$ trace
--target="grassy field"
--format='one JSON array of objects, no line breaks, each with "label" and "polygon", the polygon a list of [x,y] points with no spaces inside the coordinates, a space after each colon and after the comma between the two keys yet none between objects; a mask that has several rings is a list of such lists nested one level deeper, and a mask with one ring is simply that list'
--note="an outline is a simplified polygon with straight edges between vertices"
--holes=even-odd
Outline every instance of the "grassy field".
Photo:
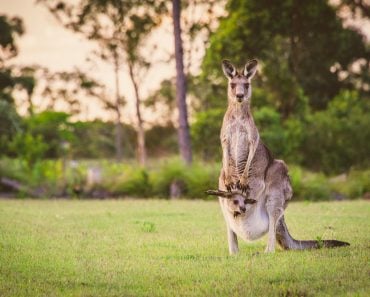
[{"label": "grassy field", "polygon": [[0,200],[0,296],[307,296],[370,296],[370,203],[366,201],[313,203],[291,203],[286,212],[286,221],[293,236],[300,239],[333,238],[351,242],[351,247],[298,252],[278,250],[275,254],[264,254],[266,238],[252,243],[241,243],[239,256],[228,256],[224,222],[217,202],[194,201],[137,200],[82,201],[53,200]]}]

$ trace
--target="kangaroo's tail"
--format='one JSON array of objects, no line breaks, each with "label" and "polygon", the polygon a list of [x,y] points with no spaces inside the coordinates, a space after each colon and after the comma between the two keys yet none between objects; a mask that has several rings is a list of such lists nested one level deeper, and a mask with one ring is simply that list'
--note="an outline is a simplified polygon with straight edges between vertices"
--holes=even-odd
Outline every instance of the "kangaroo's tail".
[{"label": "kangaroo's tail", "polygon": [[276,237],[277,241],[282,248],[289,250],[297,250],[312,249],[316,249],[324,247],[332,248],[334,247],[347,246],[351,245],[349,243],[336,240],[296,240],[290,235],[288,230],[283,216],[279,221],[277,225],[276,233]]}]

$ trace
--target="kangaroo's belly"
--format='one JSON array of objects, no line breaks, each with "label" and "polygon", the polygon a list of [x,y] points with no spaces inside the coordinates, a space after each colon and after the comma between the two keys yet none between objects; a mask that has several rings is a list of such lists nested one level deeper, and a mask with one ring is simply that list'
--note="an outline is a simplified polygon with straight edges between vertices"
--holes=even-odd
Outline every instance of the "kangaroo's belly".
[{"label": "kangaroo's belly", "polygon": [[264,207],[257,205],[254,206],[248,211],[244,215],[240,215],[235,218],[232,216],[230,216],[231,221],[229,221],[230,226],[233,231],[241,238],[246,241],[251,241],[256,240],[260,238],[268,232],[269,222],[268,216],[266,211]]}]

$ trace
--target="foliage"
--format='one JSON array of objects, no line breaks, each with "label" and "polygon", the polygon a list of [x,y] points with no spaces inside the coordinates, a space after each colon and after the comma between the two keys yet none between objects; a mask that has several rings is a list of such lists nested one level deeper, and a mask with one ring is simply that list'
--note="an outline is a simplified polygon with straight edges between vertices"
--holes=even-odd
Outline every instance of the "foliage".
[{"label": "foliage", "polygon": [[[114,137],[114,128],[115,124],[112,122],[104,122],[100,120],[96,120],[92,121],[79,121],[71,123],[74,137],[71,143],[71,157],[78,159],[111,158],[114,154],[115,150]],[[123,140],[123,156],[126,158],[133,158],[135,154],[135,148],[134,144],[136,140],[136,132],[132,126],[124,124],[122,127],[124,139]]]},{"label": "foliage", "polygon": [[217,159],[221,159],[220,136],[219,138],[224,113],[224,109],[218,109],[210,109],[206,111],[197,113],[194,123],[191,128],[191,133],[194,147],[195,151],[201,155],[204,160]]},{"label": "foliage", "polygon": [[13,201],[1,199],[0,204],[0,232],[1,236],[0,253],[0,289],[2,296],[102,296],[299,296],[367,296],[369,291],[368,271],[370,252],[368,248],[370,229],[368,221],[370,215],[368,201],[355,201],[335,203],[291,203],[287,208],[285,217],[290,233],[297,239],[336,239],[350,242],[351,246],[343,248],[314,250],[298,252],[277,250],[275,254],[263,254],[267,238],[250,243],[240,240],[240,254],[234,258],[228,255],[225,224],[217,201],[174,201],[129,199],[101,201],[55,200],[48,201],[36,200]]},{"label": "foliage", "polygon": [[[267,89],[274,94],[274,100],[281,106],[279,110],[286,117],[292,114],[295,102],[299,96],[300,88],[308,96],[310,105],[314,110],[325,108],[329,100],[337,94],[341,87],[355,88],[349,83],[356,74],[351,67],[356,60],[363,59],[369,63],[369,50],[366,46],[364,38],[359,31],[351,28],[343,28],[341,20],[337,17],[335,8],[325,1],[277,1],[273,2],[256,0],[243,2],[230,0],[227,6],[228,15],[221,20],[219,28],[211,38],[210,46],[203,62],[203,71],[209,73],[216,77],[221,75],[219,64],[223,58],[232,58],[235,63],[242,65],[248,57],[259,58],[264,66],[261,73],[260,82]],[[345,80],[339,80],[339,73],[344,71],[348,72]]]},{"label": "foliage", "polygon": [[26,130],[30,132],[34,137],[42,136],[42,138],[47,144],[47,149],[43,157],[46,158],[56,158],[65,154],[65,149],[68,149],[69,143],[74,137],[73,131],[69,121],[69,115],[63,112],[45,111],[25,119]]},{"label": "foliage", "polygon": [[0,56],[0,66],[3,66],[3,63],[7,60],[14,57],[18,54],[18,47],[16,43],[17,37],[23,35],[24,31],[25,31],[22,19],[18,17],[9,17],[3,14],[0,14],[0,49],[1,47]]},{"label": "foliage", "polygon": [[[214,199],[205,195],[205,189],[217,189],[221,163],[195,161],[191,166],[187,166],[177,158],[169,158],[158,160],[150,160],[147,168],[143,168],[134,162],[117,163],[110,160],[84,160],[76,161],[67,159],[58,161],[38,159],[31,164],[24,158],[20,160],[6,159],[0,159],[0,177],[6,177],[19,182],[29,189],[34,189],[41,197],[60,196],[73,197],[77,196],[88,197],[94,189],[99,191],[98,197],[114,196],[133,197],[152,197],[171,198],[171,187],[174,183],[180,189],[182,198],[197,199]],[[295,165],[289,165],[289,172],[293,189],[293,201],[301,200],[316,201],[351,198],[352,199],[364,197],[370,193],[369,170],[351,170],[349,174],[336,177],[329,177],[325,174],[309,171]],[[101,173],[102,180],[92,189],[87,186],[87,172],[93,168],[97,168]],[[13,189],[5,189],[9,191]]]},{"label": "foliage", "polygon": [[187,167],[182,161],[175,159],[177,160],[172,160],[165,162],[155,171],[151,177],[151,179],[153,186],[153,191],[155,195],[165,197],[170,197],[170,188],[172,183],[175,182],[179,184],[182,188],[183,192],[187,192],[186,177],[186,173]]},{"label": "foliage", "polygon": [[16,132],[19,131],[21,124],[21,119],[16,110],[14,105],[0,98],[0,156],[9,151],[8,150],[8,144],[11,140]]},{"label": "foliage", "polygon": [[369,100],[366,98],[361,98],[356,92],[344,91],[339,94],[330,102],[327,110],[314,113],[308,117],[307,127],[304,134],[304,139],[301,147],[304,157],[301,163],[307,167],[316,170],[320,169],[327,173],[338,173],[346,171],[352,166],[360,166],[364,168],[370,164],[369,152],[370,150],[370,119],[368,115],[370,110]]},{"label": "foliage", "polygon": [[260,136],[262,140],[272,151],[276,156],[280,156],[284,155],[285,143],[287,139],[284,130],[282,126],[280,114],[275,110],[269,107],[263,107],[254,111],[254,118],[260,132]]},{"label": "foliage", "polygon": [[109,190],[116,195],[144,197],[148,197],[151,193],[151,185],[149,181],[149,177],[148,173],[145,169],[141,168],[133,167],[126,167],[121,174],[114,179],[112,183],[109,187]]},{"label": "foliage", "polygon": [[170,123],[166,125],[155,125],[146,131],[146,144],[150,157],[164,157],[178,153],[177,135],[177,131],[175,127]]},{"label": "foliage", "polygon": [[343,180],[343,176],[339,176],[339,178],[334,178],[331,182],[331,189],[336,193],[345,197],[348,197],[352,199],[356,199],[357,197],[361,197],[367,195],[369,195],[370,191],[370,170],[360,170],[352,169],[348,175],[344,175],[344,183]]},{"label": "foliage", "polygon": [[182,193],[182,197],[195,198],[206,198],[205,190],[217,187],[217,183],[219,171],[218,166],[217,168],[213,165],[195,162],[189,166],[177,159],[173,159],[163,163],[158,169],[152,171],[151,175],[151,179],[153,186],[153,194],[162,197],[170,197],[170,190],[172,183],[176,183],[181,189]]},{"label": "foliage", "polygon": [[9,144],[9,148],[10,154],[20,157],[24,160],[31,165],[40,160],[45,156],[45,154],[49,147],[40,134],[35,135],[35,136],[28,132],[20,132],[15,135],[13,139]]}]

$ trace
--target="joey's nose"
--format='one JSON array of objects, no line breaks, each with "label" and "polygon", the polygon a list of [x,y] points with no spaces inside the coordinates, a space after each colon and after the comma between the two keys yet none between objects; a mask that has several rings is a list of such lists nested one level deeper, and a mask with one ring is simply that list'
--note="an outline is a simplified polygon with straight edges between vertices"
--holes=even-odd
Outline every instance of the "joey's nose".
[{"label": "joey's nose", "polygon": [[244,207],[240,207],[240,211],[244,213],[246,210],[246,208]]}]

